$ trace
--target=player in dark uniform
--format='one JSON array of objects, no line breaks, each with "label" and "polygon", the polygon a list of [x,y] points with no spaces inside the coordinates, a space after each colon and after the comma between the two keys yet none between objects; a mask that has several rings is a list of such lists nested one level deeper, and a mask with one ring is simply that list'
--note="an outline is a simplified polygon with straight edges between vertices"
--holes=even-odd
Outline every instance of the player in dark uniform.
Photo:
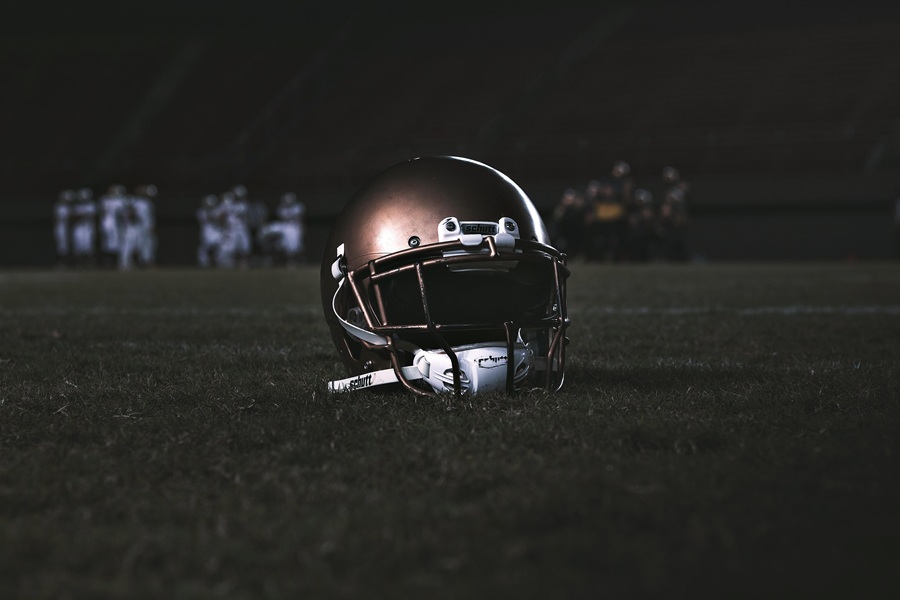
[{"label": "player in dark uniform", "polygon": [[553,212],[550,229],[551,237],[556,248],[565,253],[571,261],[583,254],[586,232],[586,205],[584,196],[573,188],[568,188],[564,192]]}]

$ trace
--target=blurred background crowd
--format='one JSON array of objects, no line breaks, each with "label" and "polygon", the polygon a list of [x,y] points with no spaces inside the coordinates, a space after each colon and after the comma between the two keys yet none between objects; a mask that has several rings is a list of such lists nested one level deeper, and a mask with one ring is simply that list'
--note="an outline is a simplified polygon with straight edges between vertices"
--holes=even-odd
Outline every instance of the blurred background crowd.
[{"label": "blurred background crowd", "polygon": [[[125,270],[155,266],[159,239],[156,226],[156,207],[157,187],[151,184],[138,186],[130,193],[121,184],[111,184],[96,201],[90,188],[62,190],[53,208],[53,233],[58,267],[67,268],[105,267]],[[237,185],[221,194],[205,194],[196,212],[197,230],[196,264],[200,267],[230,268],[256,266],[293,266],[305,261],[304,225],[305,207],[292,192],[282,193],[272,215],[267,203],[259,199],[251,200],[245,186]]]},{"label": "blurred background crowd", "polygon": [[664,261],[686,261],[691,257],[688,244],[689,219],[687,198],[690,185],[673,165],[663,167],[660,178],[662,185],[661,197],[655,198],[653,193],[645,187],[639,187],[628,163],[620,160],[613,164],[608,177],[590,180],[583,189],[567,188],[553,211],[549,226],[551,238],[556,247],[567,254],[570,261],[631,262]]}]

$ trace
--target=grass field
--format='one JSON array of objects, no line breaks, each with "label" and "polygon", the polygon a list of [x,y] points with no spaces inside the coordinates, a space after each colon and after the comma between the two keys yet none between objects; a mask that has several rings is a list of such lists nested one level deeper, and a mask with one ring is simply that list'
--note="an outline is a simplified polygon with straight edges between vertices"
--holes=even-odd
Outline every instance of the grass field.
[{"label": "grass field", "polygon": [[163,270],[144,272],[0,272],[0,598],[464,598],[785,597],[896,598],[900,592],[900,264],[851,264],[640,266],[575,266],[570,282],[571,339],[566,388],[553,396],[537,390],[467,399],[429,400],[402,394],[327,395],[325,381],[343,375],[322,320],[315,269],[218,272]]}]

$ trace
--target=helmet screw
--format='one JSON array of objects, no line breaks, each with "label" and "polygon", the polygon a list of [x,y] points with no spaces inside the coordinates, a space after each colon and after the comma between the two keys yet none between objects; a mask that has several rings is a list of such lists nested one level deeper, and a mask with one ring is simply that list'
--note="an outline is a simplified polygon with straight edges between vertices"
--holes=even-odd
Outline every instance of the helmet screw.
[{"label": "helmet screw", "polygon": [[408,246],[412,248],[415,248],[419,246],[421,242],[420,238],[417,236],[411,236],[408,240]]},{"label": "helmet screw", "polygon": [[362,311],[359,307],[353,307],[348,310],[347,315],[347,320],[352,324],[358,326],[363,326],[365,322]]},{"label": "helmet screw", "polygon": [[451,232],[455,230],[456,226],[454,222],[452,221],[448,221],[445,225],[446,230]]},{"label": "helmet screw", "polygon": [[511,221],[507,221],[505,225],[507,230],[510,231],[514,231],[516,227],[515,223]]}]

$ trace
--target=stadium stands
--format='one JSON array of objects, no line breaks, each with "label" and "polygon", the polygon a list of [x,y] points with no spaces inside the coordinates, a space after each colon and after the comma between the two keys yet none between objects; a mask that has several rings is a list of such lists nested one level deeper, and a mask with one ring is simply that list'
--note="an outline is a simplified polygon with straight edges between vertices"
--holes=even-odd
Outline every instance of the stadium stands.
[{"label": "stadium stands", "polygon": [[173,51],[168,44],[110,36],[105,38],[54,37],[40,40],[40,44],[24,45],[17,38],[5,38],[1,46],[2,70],[6,84],[0,98],[0,139],[4,139],[4,150],[0,160],[3,167],[5,194],[24,194],[45,193],[41,183],[47,181],[55,188],[85,184],[108,142],[126,122],[146,92],[146,80],[157,73]]},{"label": "stadium stands", "polygon": [[[840,21],[790,26],[777,30],[740,30],[742,16],[679,33],[661,25],[674,16],[661,9],[636,13],[595,43],[587,54],[561,65],[567,52],[599,22],[615,18],[611,11],[579,9],[490,15],[474,20],[414,21],[376,30],[359,26],[343,48],[345,57],[336,70],[315,74],[328,84],[328,96],[313,105],[299,97],[290,131],[279,131],[278,152],[253,175],[255,180],[309,178],[327,180],[385,165],[385,154],[399,156],[428,151],[477,152],[487,159],[545,178],[566,177],[599,169],[619,157],[628,157],[638,170],[676,161],[695,176],[729,173],[769,174],[873,168],[873,155],[899,115],[893,101],[900,90],[899,24],[875,22],[845,26]],[[13,74],[11,94],[5,95],[0,135],[15,142],[15,152],[3,157],[5,165],[33,166],[71,178],[76,170],[100,158],[153,88],[190,38],[111,38],[85,43],[83,39],[60,40],[37,56],[21,56],[7,48],[3,55],[4,70]],[[310,45],[255,39],[215,39],[204,47],[177,86],[146,118],[139,136],[120,154],[119,170],[153,174],[170,188],[188,186],[191,168],[230,169],[231,152],[240,151],[239,134],[259,116],[317,53]],[[306,87],[324,84],[307,80]]]},{"label": "stadium stands", "polygon": [[[525,184],[541,190],[559,190],[605,173],[614,159],[628,159],[636,174],[655,178],[664,164],[676,164],[694,182],[694,206],[752,202],[757,193],[745,183],[762,179],[822,182],[811,197],[828,202],[869,202],[893,191],[899,166],[900,22],[897,11],[788,10],[762,15],[749,2],[740,9],[715,3],[584,3],[510,12],[484,10],[472,16],[419,12],[402,19],[372,21],[372,14],[349,14],[322,27],[299,23],[296,35],[200,35],[190,30],[141,34],[48,35],[26,44],[14,37],[0,41],[0,67],[9,83],[0,100],[0,173],[4,197],[52,199],[62,187],[154,181],[168,197],[190,198],[189,215],[199,194],[239,182],[271,195],[294,189],[315,215],[329,216],[338,208],[334,200],[381,168],[415,154],[462,153],[494,164]],[[735,195],[722,199],[730,184]]]}]

